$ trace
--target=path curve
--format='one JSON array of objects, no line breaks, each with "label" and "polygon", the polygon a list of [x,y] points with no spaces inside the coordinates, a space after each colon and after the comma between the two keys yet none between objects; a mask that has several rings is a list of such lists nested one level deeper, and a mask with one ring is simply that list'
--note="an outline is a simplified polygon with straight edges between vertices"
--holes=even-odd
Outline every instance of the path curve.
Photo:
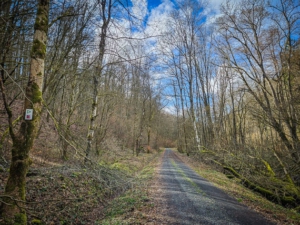
[{"label": "path curve", "polygon": [[201,177],[184,163],[182,160],[180,160],[172,150],[166,149],[163,156],[162,163],[159,173],[160,177],[160,187],[162,191],[161,200],[165,202],[166,207],[163,213],[169,218],[166,224],[172,224],[189,225],[193,224],[216,225],[273,225],[275,224],[267,220],[259,214],[241,204],[221,190],[212,185],[211,183]]}]

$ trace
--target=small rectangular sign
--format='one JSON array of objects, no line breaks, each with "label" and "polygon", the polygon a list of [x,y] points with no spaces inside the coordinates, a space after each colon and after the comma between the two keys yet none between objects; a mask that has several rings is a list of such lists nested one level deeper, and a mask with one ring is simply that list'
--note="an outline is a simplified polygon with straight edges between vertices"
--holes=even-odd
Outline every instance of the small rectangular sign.
[{"label": "small rectangular sign", "polygon": [[33,109],[26,109],[25,116],[25,120],[32,120],[33,118]]}]

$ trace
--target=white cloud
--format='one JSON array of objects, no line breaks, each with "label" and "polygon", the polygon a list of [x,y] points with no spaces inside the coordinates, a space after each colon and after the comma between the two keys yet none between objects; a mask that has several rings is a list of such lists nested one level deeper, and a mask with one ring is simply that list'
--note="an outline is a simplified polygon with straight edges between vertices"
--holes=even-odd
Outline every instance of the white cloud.
[{"label": "white cloud", "polygon": [[[216,19],[222,15],[220,9],[221,5],[226,3],[226,1],[222,0],[209,0],[208,2],[207,0],[207,5],[205,8],[204,13],[207,17],[206,25],[207,24],[213,24],[216,20]],[[242,1],[240,0],[231,0],[230,3],[235,5],[240,3]]]},{"label": "white cloud", "polygon": [[161,4],[157,7],[151,10],[148,20],[147,24],[146,31],[147,34],[152,36],[159,35],[167,31],[168,27],[167,20],[168,22],[168,17],[169,13],[173,10],[174,4],[169,0],[163,0]]},{"label": "white cloud", "polygon": [[132,11],[132,15],[137,18],[137,19],[142,21],[147,15],[148,13],[147,4],[147,0],[131,0],[132,4],[133,4]]},{"label": "white cloud", "polygon": [[176,115],[177,110],[175,106],[173,105],[168,105],[164,107],[163,110],[165,112],[172,115]]},{"label": "white cloud", "polygon": [[[132,14],[135,18],[131,18],[134,20],[134,24],[138,26],[133,30],[131,27],[132,23],[126,19],[122,20],[112,20],[109,30],[110,31],[110,35],[116,39],[118,37],[123,37],[114,41],[113,48],[116,52],[124,58],[130,57],[131,58],[140,57],[142,53],[140,53],[138,49],[144,44],[146,52],[154,53],[156,50],[157,38],[168,30],[168,26],[167,22],[170,11],[173,10],[174,5],[171,0],[163,0],[161,4],[154,8],[149,12],[147,8],[147,0],[132,0],[133,5],[130,10]],[[140,29],[142,25],[145,20],[147,21],[144,29]],[[152,38],[143,39],[150,36]],[[130,37],[133,39],[128,39],[125,37]]]},{"label": "white cloud", "polygon": [[212,11],[210,12],[218,13],[220,12],[220,8],[221,4],[225,2],[224,0],[211,0],[206,4],[208,4],[207,7],[209,9],[206,9]]}]

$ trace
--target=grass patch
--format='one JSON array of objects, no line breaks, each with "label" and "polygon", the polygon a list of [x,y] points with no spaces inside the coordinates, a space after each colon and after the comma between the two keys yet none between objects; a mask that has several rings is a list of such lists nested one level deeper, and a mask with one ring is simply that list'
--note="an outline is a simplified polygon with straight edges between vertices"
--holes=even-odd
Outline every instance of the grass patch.
[{"label": "grass patch", "polygon": [[109,225],[118,224],[129,224],[136,220],[137,219],[134,215],[135,211],[138,211],[141,207],[145,207],[149,201],[146,190],[141,188],[134,188],[123,195],[119,197],[114,199],[110,204],[105,211],[105,217],[103,220],[99,221],[99,224],[111,224]]},{"label": "grass patch", "polygon": [[150,207],[154,207],[148,197],[148,185],[149,181],[153,178],[155,170],[157,159],[161,154],[159,153],[154,155],[152,154],[148,155],[146,161],[147,159],[148,164],[144,166],[142,170],[137,174],[134,182],[131,189],[126,192],[118,197],[112,200],[109,205],[105,208],[104,212],[104,216],[102,220],[97,221],[95,224],[110,225],[117,225],[124,224],[122,225],[131,224],[139,224],[138,221],[143,220],[144,216],[139,210]]}]

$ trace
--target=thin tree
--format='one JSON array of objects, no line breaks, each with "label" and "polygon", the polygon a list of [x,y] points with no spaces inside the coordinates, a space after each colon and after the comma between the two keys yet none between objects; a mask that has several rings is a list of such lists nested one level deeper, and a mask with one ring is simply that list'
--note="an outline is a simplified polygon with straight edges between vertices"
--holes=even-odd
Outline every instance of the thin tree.
[{"label": "thin tree", "polygon": [[108,28],[111,20],[112,14],[112,9],[115,3],[111,0],[98,0],[98,5],[100,9],[100,11],[102,22],[100,33],[99,53],[95,70],[96,70],[93,74],[93,89],[92,106],[89,124],[87,139],[87,145],[85,153],[86,156],[84,161],[87,162],[90,152],[92,148],[96,126],[96,125],[95,121],[97,116],[98,100],[98,96],[99,80],[101,77],[103,72],[104,66],[104,59],[106,43]]}]

